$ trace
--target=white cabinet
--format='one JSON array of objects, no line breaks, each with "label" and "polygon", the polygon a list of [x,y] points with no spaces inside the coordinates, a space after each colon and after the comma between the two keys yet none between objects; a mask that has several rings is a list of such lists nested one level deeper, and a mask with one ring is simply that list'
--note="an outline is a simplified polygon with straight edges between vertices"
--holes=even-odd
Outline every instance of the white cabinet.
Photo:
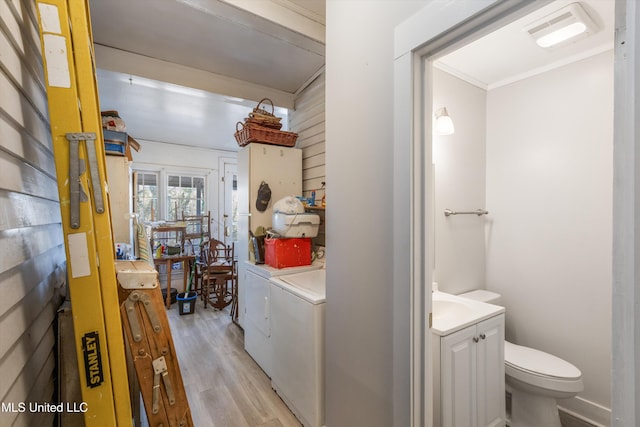
[{"label": "white cabinet", "polygon": [[[302,194],[302,149],[265,144],[251,143],[241,149],[238,153],[238,244],[236,248],[238,261],[239,272],[238,291],[239,317],[238,321],[243,328],[245,327],[245,317],[247,313],[245,304],[248,300],[245,295],[246,288],[244,271],[246,267],[245,261],[250,259],[249,252],[249,231],[255,232],[260,225],[266,229],[271,227],[272,213],[272,205],[282,197]],[[271,199],[266,210],[260,212],[255,205],[259,188],[263,181],[268,184],[271,191]]]},{"label": "white cabinet", "polygon": [[442,337],[434,336],[434,425],[445,427],[490,427],[504,426],[506,421],[505,408],[504,364],[504,313]]}]

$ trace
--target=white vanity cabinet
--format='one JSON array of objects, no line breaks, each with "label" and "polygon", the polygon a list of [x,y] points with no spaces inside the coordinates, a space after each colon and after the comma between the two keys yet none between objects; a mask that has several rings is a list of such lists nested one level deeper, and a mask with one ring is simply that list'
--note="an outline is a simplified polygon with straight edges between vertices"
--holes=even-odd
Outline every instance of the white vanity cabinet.
[{"label": "white vanity cabinet", "polygon": [[506,421],[505,409],[504,356],[504,313],[487,319],[445,336],[434,335],[433,349],[434,371],[434,425],[445,427],[491,427],[504,426]]}]

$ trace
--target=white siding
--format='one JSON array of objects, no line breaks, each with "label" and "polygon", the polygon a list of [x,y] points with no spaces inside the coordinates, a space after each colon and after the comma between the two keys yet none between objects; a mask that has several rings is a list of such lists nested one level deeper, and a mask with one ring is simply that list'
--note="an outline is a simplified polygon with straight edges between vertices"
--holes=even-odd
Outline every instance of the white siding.
[{"label": "white siding", "polygon": [[[325,75],[323,71],[312,83],[299,93],[295,100],[295,110],[290,113],[290,121],[289,126],[292,131],[299,134],[296,147],[302,149],[303,161],[303,197],[311,197],[311,190],[316,190],[316,200],[319,205],[325,190],[321,188],[326,176],[325,167]],[[318,235],[314,241],[319,245],[325,245],[325,217],[324,212],[320,210],[321,224]]]},{"label": "white siding", "polygon": [[[47,101],[42,66],[35,2],[0,0],[0,307],[0,400],[3,404],[36,401],[52,401],[55,388],[55,348],[56,336],[53,328],[60,299],[60,289],[64,285],[66,273],[64,246],[47,111]],[[0,415],[0,425],[53,425],[53,414],[10,413],[2,411]]]},{"label": "white siding", "polygon": [[303,197],[310,197],[312,190],[316,190],[316,200],[321,199],[324,192],[319,190],[325,180],[325,76],[323,72],[307,87],[295,98],[295,110],[290,113],[290,130],[299,134],[296,147],[303,150]]}]

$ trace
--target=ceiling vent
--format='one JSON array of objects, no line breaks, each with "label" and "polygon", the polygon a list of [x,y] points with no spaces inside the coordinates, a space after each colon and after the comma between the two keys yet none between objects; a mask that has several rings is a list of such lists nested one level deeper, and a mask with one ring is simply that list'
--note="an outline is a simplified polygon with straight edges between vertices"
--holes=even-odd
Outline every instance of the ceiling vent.
[{"label": "ceiling vent", "polygon": [[595,23],[580,4],[576,2],[568,5],[526,26],[525,29],[534,39],[539,46],[545,48],[550,48],[557,47],[571,43],[579,39],[587,36],[597,31]]}]

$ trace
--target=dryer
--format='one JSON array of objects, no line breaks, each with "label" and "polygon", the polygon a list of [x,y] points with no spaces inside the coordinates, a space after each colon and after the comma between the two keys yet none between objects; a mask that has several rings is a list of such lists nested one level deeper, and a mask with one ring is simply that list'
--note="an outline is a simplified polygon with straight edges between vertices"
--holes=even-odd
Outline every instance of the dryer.
[{"label": "dryer", "polygon": [[325,351],[324,332],[324,323],[326,295],[325,288],[326,277],[325,268],[311,271],[270,278],[271,326],[271,341],[273,352],[271,371],[271,384],[273,388],[305,427],[322,427],[324,423],[324,355]]}]

